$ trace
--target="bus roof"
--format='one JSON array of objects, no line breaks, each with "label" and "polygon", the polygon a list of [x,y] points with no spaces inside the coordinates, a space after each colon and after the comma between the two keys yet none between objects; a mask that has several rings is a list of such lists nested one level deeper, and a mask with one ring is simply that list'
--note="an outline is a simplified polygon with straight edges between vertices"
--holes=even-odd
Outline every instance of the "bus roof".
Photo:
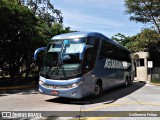
[{"label": "bus roof", "polygon": [[68,33],[57,35],[51,38],[51,41],[54,40],[69,39],[83,38],[91,36],[96,36],[101,38],[119,47],[124,49],[129,52],[132,52],[130,51],[126,48],[117,42],[114,41],[102,34],[97,32],[70,32],[72,33]]}]

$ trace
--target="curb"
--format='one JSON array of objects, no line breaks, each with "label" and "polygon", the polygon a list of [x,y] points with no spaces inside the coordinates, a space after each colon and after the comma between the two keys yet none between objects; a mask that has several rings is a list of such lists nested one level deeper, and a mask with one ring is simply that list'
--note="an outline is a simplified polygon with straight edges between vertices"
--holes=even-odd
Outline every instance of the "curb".
[{"label": "curb", "polygon": [[160,86],[160,84],[158,83],[149,83],[147,84],[158,86]]},{"label": "curb", "polygon": [[27,85],[25,86],[14,86],[6,87],[2,87],[1,86],[0,91],[10,90],[13,90],[24,89],[37,87],[37,85]]}]

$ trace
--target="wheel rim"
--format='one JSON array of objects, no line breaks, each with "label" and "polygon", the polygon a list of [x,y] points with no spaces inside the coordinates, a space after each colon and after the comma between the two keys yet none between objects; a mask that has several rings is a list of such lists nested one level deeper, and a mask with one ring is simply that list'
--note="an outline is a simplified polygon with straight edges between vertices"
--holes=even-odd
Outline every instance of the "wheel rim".
[{"label": "wheel rim", "polygon": [[126,80],[126,86],[128,86],[128,80]]},{"label": "wheel rim", "polygon": [[100,87],[101,86],[97,85],[95,87],[95,95],[99,95],[100,93]]}]

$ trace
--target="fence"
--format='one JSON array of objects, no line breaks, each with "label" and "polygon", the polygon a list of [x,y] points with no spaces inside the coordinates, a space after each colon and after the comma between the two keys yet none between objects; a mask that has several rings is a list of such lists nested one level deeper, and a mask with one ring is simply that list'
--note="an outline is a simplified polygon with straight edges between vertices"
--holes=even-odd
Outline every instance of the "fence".
[{"label": "fence", "polygon": [[152,76],[152,80],[156,79],[160,80],[160,67],[154,67],[151,71]]}]

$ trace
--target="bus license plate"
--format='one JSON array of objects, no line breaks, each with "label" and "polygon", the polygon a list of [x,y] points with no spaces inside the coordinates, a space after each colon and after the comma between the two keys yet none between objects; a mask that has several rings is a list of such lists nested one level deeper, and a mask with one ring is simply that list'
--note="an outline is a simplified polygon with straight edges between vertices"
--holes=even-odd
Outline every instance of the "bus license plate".
[{"label": "bus license plate", "polygon": [[58,95],[58,91],[51,91],[52,94],[57,95]]}]

